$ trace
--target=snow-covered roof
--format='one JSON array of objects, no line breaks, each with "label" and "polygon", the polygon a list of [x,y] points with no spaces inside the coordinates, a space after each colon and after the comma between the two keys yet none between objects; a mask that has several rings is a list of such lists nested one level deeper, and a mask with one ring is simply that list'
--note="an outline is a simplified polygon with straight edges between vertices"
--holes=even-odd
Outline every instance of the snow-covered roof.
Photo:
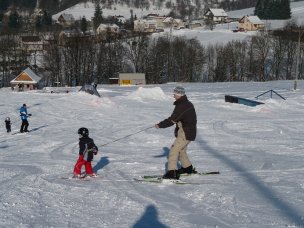
[{"label": "snow-covered roof", "polygon": [[97,29],[101,29],[114,28],[119,28],[119,26],[115,24],[100,24]]},{"label": "snow-covered roof", "polygon": [[74,20],[74,16],[72,14],[68,14],[64,13],[60,15],[66,20],[64,21],[73,21]]},{"label": "snow-covered roof", "polygon": [[211,11],[214,16],[219,17],[227,17],[228,16],[226,12],[222,9],[220,9],[210,8],[209,10]]},{"label": "snow-covered roof", "polygon": [[[35,84],[37,83],[42,79],[28,67],[29,68],[27,68],[23,71],[15,78],[9,83],[15,84],[18,83]],[[24,73],[32,80],[24,80],[24,79],[22,80],[20,76],[23,74]]]},{"label": "snow-covered roof", "polygon": [[157,23],[157,21],[155,20],[147,20],[147,23]]},{"label": "snow-covered roof", "polygon": [[154,20],[150,20],[140,19],[139,20],[135,20],[134,23],[137,24],[156,24],[158,23]]},{"label": "snow-covered roof", "polygon": [[126,18],[123,16],[118,16],[116,17],[119,22],[122,23],[126,23]]},{"label": "snow-covered roof", "polygon": [[164,23],[168,23],[173,22],[174,18],[170,17],[168,17],[163,20]]},{"label": "snow-covered roof", "polygon": [[248,20],[253,24],[264,24],[259,18],[258,16],[247,16]]}]

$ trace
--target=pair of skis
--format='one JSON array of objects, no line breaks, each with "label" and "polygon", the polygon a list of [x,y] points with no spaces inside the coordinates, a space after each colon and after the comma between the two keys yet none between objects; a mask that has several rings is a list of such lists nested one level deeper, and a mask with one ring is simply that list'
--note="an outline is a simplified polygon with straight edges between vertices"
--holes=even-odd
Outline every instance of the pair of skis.
[{"label": "pair of skis", "polygon": [[[141,176],[138,178],[134,178],[134,180],[140,182],[159,183],[171,183],[183,185],[188,184],[201,184],[199,183],[186,181],[179,179],[178,180],[174,179],[165,179],[164,180],[163,175],[144,175],[146,176]],[[213,171],[211,172],[200,172],[192,174],[182,174],[181,177],[193,176],[194,175],[211,175],[220,174],[220,172],[218,171]]]},{"label": "pair of skis", "polygon": [[84,175],[86,174],[79,176],[62,177],[60,178],[62,179],[77,180],[83,180],[88,181],[92,179],[102,178],[103,177],[98,175],[94,176]]},{"label": "pair of skis", "polygon": [[[191,182],[186,180],[185,181],[183,177],[193,176],[200,175],[211,175],[220,174],[220,172],[218,171],[213,171],[211,172],[200,172],[193,174],[182,174],[181,177],[183,179],[177,179],[179,180],[173,179],[165,179],[164,180],[163,175],[149,175],[139,176],[138,178],[134,178],[133,181],[139,182],[158,183],[164,183],[164,184],[168,183],[168,184],[172,183],[180,185],[185,185],[189,184],[196,185],[202,184],[197,182]],[[79,180],[89,181],[97,178],[102,178],[102,176],[97,175],[99,176],[92,177],[85,175],[83,175],[79,177],[62,177],[62,179]],[[130,180],[123,180],[126,181],[132,181]],[[103,180],[106,181],[108,180]]]}]

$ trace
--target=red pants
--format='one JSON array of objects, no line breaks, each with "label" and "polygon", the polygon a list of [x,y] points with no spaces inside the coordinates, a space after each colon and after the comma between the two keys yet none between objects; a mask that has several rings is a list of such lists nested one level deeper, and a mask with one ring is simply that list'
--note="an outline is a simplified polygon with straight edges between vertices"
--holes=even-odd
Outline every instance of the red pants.
[{"label": "red pants", "polygon": [[83,155],[79,155],[79,157],[74,167],[74,174],[81,174],[81,169],[83,165],[85,166],[85,170],[86,174],[92,174],[93,172],[92,166],[90,161],[86,161],[83,159]]}]

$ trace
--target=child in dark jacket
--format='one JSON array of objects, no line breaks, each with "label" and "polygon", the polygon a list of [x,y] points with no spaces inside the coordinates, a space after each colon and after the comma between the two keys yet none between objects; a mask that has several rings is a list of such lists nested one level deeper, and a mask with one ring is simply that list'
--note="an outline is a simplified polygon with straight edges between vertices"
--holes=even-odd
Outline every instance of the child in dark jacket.
[{"label": "child in dark jacket", "polygon": [[[79,142],[79,157],[74,167],[74,178],[82,178],[86,176],[95,177],[97,176],[93,171],[92,167],[91,162],[92,161],[94,156],[98,153],[98,148],[94,143],[93,139],[89,138],[89,132],[87,128],[80,128],[78,131],[79,137],[80,135]],[[85,175],[81,175],[81,169],[84,164],[85,168]]]},{"label": "child in dark jacket", "polygon": [[5,121],[7,133],[11,132],[11,124],[10,119],[8,116]]}]

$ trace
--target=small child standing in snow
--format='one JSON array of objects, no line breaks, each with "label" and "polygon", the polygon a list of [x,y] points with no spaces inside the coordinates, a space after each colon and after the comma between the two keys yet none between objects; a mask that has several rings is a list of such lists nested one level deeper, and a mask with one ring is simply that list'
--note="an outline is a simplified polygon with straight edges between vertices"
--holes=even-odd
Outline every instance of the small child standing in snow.
[{"label": "small child standing in snow", "polygon": [[11,124],[10,119],[8,116],[5,120],[6,127],[7,133],[11,132]]},{"label": "small child standing in snow", "polygon": [[[81,178],[85,176],[96,177],[97,176],[93,171],[92,167],[91,162],[92,161],[94,156],[98,153],[98,148],[94,143],[93,139],[89,138],[89,130],[86,128],[81,128],[78,130],[79,138],[79,157],[74,167],[74,178]],[[85,175],[81,175],[81,169],[84,164],[85,168]]]}]

